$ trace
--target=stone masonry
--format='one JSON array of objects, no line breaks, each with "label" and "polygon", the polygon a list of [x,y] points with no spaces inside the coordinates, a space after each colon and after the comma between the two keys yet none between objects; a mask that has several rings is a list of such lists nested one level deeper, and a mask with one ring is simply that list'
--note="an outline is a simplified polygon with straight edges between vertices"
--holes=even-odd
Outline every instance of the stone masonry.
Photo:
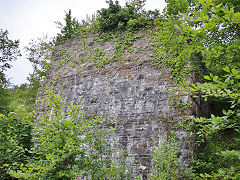
[{"label": "stone masonry", "polygon": [[[107,65],[103,68],[97,68],[91,61],[87,64],[84,70],[78,71],[78,67],[82,67],[81,63],[77,65],[71,65],[72,61],[59,68],[55,66],[65,57],[55,55],[53,61],[53,65],[48,77],[48,83],[55,78],[56,83],[49,86],[57,93],[60,93],[67,98],[67,101],[77,102],[80,98],[83,106],[89,114],[95,114],[100,115],[107,120],[113,120],[116,122],[115,126],[120,146],[135,157],[139,163],[139,167],[150,167],[151,160],[150,155],[154,146],[161,140],[161,136],[166,129],[171,127],[178,118],[175,112],[169,105],[170,89],[175,86],[170,80],[169,72],[165,69],[161,69],[157,68],[151,64],[152,59],[149,55],[152,51],[150,45],[148,36],[135,41],[132,47],[135,48],[140,44],[147,47],[145,51],[141,52],[137,57],[135,53],[124,52],[124,56],[131,60],[120,62],[114,62]],[[60,48],[68,49],[68,54],[74,54],[75,59],[79,59],[83,56],[87,56],[84,50],[75,48],[81,43],[80,40],[74,40],[67,45],[60,47],[56,51],[56,55]],[[88,45],[88,49],[100,48],[110,54],[113,49],[114,42],[107,42],[102,46],[96,42]],[[187,145],[183,143],[181,152],[185,152],[189,151]],[[186,133],[183,132],[178,135],[186,142]],[[91,36],[87,40],[92,42]],[[181,97],[185,99],[188,97]]]}]

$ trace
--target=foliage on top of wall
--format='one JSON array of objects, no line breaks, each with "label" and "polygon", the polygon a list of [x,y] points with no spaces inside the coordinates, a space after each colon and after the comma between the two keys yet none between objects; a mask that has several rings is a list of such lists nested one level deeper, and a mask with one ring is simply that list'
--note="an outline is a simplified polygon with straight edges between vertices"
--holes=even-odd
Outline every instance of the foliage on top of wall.
[{"label": "foliage on top of wall", "polygon": [[64,25],[60,22],[59,21],[55,22],[60,30],[61,30],[61,33],[57,35],[56,42],[56,44],[63,44],[67,41],[66,40],[77,37],[79,35],[83,35],[87,33],[87,30],[88,32],[90,28],[89,27],[90,24],[87,21],[83,20],[82,19],[81,23],[75,18],[73,18],[71,14],[71,10],[69,8],[68,12],[65,12],[65,16],[64,21],[65,21],[65,25]]},{"label": "foliage on top of wall", "polygon": [[106,1],[109,7],[98,10],[96,16],[87,19],[80,22],[75,18],[73,18],[71,14],[71,10],[68,10],[68,12],[65,12],[65,16],[64,20],[65,22],[65,26],[60,22],[55,22],[61,30],[61,33],[57,35],[56,43],[61,44],[65,43],[69,39],[74,38],[80,35],[83,36],[92,31],[95,31],[100,33],[106,33],[120,31],[135,31],[141,28],[147,28],[153,26],[154,19],[160,16],[159,10],[151,11],[152,10],[146,11],[143,8],[145,4],[145,0],[133,0],[126,2],[124,7],[121,6],[118,1],[108,0],[110,1]]},{"label": "foliage on top of wall", "polygon": [[107,2],[109,7],[107,8],[102,8],[98,13],[97,21],[98,25],[98,30],[101,32],[107,32],[117,30],[137,30],[151,24],[152,23],[154,18],[155,18],[159,15],[159,11],[150,11],[146,12],[143,8],[145,4],[146,0],[133,0],[129,2],[126,2],[125,6],[124,7],[120,6],[118,1],[113,2],[113,0],[108,0],[110,1],[105,1]]}]

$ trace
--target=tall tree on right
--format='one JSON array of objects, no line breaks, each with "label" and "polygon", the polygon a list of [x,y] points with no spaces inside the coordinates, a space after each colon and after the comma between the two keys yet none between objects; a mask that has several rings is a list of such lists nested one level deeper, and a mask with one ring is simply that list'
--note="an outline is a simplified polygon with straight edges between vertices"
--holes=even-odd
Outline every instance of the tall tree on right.
[{"label": "tall tree on right", "polygon": [[162,63],[171,69],[176,80],[180,80],[187,75],[194,71],[198,73],[198,77],[203,80],[203,75],[211,72],[217,75],[223,74],[222,68],[229,65],[233,68],[240,65],[240,56],[239,52],[240,48],[240,6],[237,0],[226,1],[224,0],[167,0],[167,6],[161,19],[156,20],[155,46],[158,46],[157,51],[158,57],[154,62],[160,64]]},{"label": "tall tree on right", "polygon": [[239,179],[240,161],[240,130],[239,95],[240,85],[239,81],[240,77],[240,5],[238,0],[167,0],[167,5],[161,18],[155,20],[156,30],[153,36],[153,44],[155,47],[156,54],[153,61],[155,65],[168,67],[171,71],[174,79],[178,82],[187,81],[192,77],[193,84],[189,85],[185,84],[192,94],[193,100],[197,103],[207,101],[210,106],[208,113],[201,113],[194,119],[196,131],[196,136],[200,135],[200,139],[205,142],[205,146],[195,154],[195,158],[192,164],[197,176],[214,179]]}]

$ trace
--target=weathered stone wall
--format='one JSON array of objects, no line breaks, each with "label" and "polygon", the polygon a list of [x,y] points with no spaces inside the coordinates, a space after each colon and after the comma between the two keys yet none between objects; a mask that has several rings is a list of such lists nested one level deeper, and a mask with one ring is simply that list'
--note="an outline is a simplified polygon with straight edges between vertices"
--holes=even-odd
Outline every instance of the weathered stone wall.
[{"label": "weathered stone wall", "polygon": [[[131,52],[125,52],[123,57],[129,57],[125,60],[111,63],[100,69],[95,66],[90,60],[84,68],[79,71],[77,70],[83,66],[83,63],[75,64],[69,61],[61,67],[57,66],[65,57],[58,55],[61,49],[67,49],[67,57],[74,56],[75,61],[80,61],[82,57],[87,56],[87,51],[96,48],[100,48],[109,54],[113,52],[114,42],[108,42],[102,46],[96,42],[94,42],[92,36],[87,39],[88,44],[87,49],[81,48],[81,40],[75,40],[64,46],[57,48],[53,61],[53,66],[48,77],[48,83],[52,82],[49,87],[53,88],[55,92],[60,93],[67,98],[68,101],[76,102],[81,98],[82,107],[86,108],[88,114],[96,114],[101,115],[108,120],[115,120],[116,124],[116,133],[119,138],[119,143],[122,148],[133,154],[138,161],[141,167],[149,167],[151,161],[150,154],[154,145],[156,145],[161,138],[161,136],[166,129],[171,127],[179,118],[173,109],[169,105],[169,92],[171,88],[175,87],[170,78],[169,73],[166,69],[161,69],[157,68],[151,64],[152,58],[148,55],[152,53],[151,45],[149,47],[149,39],[147,36],[135,41],[131,48],[136,48],[140,45],[146,49],[138,54]],[[183,132],[178,134],[186,143],[186,134]],[[184,142],[182,145],[182,152],[187,152],[188,148]],[[183,96],[182,99],[188,98]]]}]

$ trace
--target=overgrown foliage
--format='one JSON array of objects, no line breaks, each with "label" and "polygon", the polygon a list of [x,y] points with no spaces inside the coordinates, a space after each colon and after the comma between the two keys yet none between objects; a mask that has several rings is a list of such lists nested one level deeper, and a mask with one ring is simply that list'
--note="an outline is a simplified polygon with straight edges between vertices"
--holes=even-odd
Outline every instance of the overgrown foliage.
[{"label": "overgrown foliage", "polygon": [[210,76],[204,76],[209,82],[192,84],[192,85],[189,89],[195,94],[200,92],[202,97],[206,101],[210,98],[212,103],[216,104],[220,107],[221,104],[224,103],[224,108],[223,106],[222,112],[216,111],[212,114],[210,118],[204,117],[200,117],[194,120],[200,125],[198,125],[201,131],[201,135],[206,135],[220,131],[228,129],[234,129],[239,131],[240,123],[239,121],[240,117],[240,95],[239,91],[240,85],[240,74],[239,70],[235,69],[231,69],[227,67],[223,69],[227,72],[223,77],[213,76],[211,73]]},{"label": "overgrown foliage", "polygon": [[28,159],[31,155],[29,151],[32,145],[32,135],[33,121],[32,116],[27,114],[26,110],[22,107],[18,107],[15,111],[10,113],[6,116],[2,114],[0,114],[0,142],[1,140],[0,149],[0,178],[3,179],[9,179],[11,178],[9,174],[9,169],[16,170],[18,170],[19,166],[19,164],[24,163],[26,163]]},{"label": "overgrown foliage", "polygon": [[[59,96],[56,97],[52,92],[49,92],[49,96],[44,100],[45,104],[45,112],[38,117],[32,131],[32,138],[28,135],[24,136],[24,133],[19,132],[21,136],[32,139],[32,144],[31,149],[23,148],[29,155],[26,161],[16,161],[9,156],[6,156],[14,162],[15,167],[7,167],[8,171],[12,177],[27,179],[70,179],[76,177],[89,177],[92,179],[100,179],[104,178],[109,179],[120,179],[126,177],[131,178],[131,171],[127,172],[123,167],[112,159],[110,159],[111,155],[111,146],[107,138],[108,135],[113,132],[113,128],[111,128],[111,124],[107,124],[101,117],[86,118],[85,114],[81,110],[79,103],[74,106],[71,102],[67,107],[67,112],[63,111],[65,104],[63,103],[63,99]],[[26,127],[21,130],[26,132]],[[13,138],[12,134],[6,134]],[[19,153],[22,151],[18,151],[15,153]],[[8,129],[13,127],[7,127]],[[8,142],[5,139],[4,142]]]},{"label": "overgrown foliage", "polygon": [[154,18],[158,17],[159,16],[159,12],[158,10],[152,11],[146,11],[145,12],[144,7],[146,0],[133,0],[125,3],[125,5],[123,8],[120,4],[119,6],[119,1],[108,0],[110,1],[105,1],[107,2],[109,7],[108,8],[104,8],[99,11],[98,10],[97,20],[96,20],[98,25],[97,27],[99,32],[121,31],[126,30],[131,31],[135,31],[141,28],[146,28],[147,26],[151,26],[153,23]]},{"label": "overgrown foliage", "polygon": [[238,179],[240,178],[239,169],[240,171],[240,166],[239,162],[240,158],[239,154],[240,154],[240,107],[240,95],[239,91],[240,87],[240,73],[238,69],[226,67],[222,69],[227,73],[221,77],[214,75],[205,76],[203,77],[210,82],[192,84],[189,88],[194,94],[200,93],[201,97],[206,101],[210,99],[212,104],[216,104],[217,108],[212,111],[211,117],[203,117],[195,118],[196,125],[198,129],[196,134],[201,137],[201,140],[205,140],[207,144],[199,155],[196,152],[197,157],[195,161],[196,169],[202,173],[201,176],[203,177],[217,179]]},{"label": "overgrown foliage", "polygon": [[125,2],[125,6],[121,6],[118,1],[109,0],[105,2],[108,4],[108,8],[103,8],[100,10],[98,10],[96,16],[87,19],[80,22],[75,18],[73,18],[71,14],[71,10],[67,11],[64,18],[65,24],[64,26],[61,22],[55,22],[61,30],[61,33],[57,37],[56,44],[62,44],[68,39],[74,38],[78,36],[86,36],[86,34],[92,31],[98,32],[99,34],[106,33],[127,31],[134,32],[142,28],[148,28],[153,26],[154,19],[160,16],[159,10],[151,11],[152,10],[146,11],[144,10],[145,0],[132,0]]},{"label": "overgrown foliage", "polygon": [[9,103],[9,91],[7,90],[8,84],[9,84],[4,71],[5,71],[10,68],[11,68],[11,66],[10,62],[14,60],[19,56],[21,56],[19,49],[18,50],[19,44],[19,40],[12,40],[8,38],[8,32],[9,31],[0,29],[0,100],[1,98],[0,105],[0,113],[7,114],[9,111],[8,107]]},{"label": "overgrown foliage", "polygon": [[156,32],[153,36],[155,48],[157,46],[156,53],[159,55],[155,57],[154,63],[159,65],[163,64],[168,67],[169,67],[172,72],[175,79],[179,81],[192,72],[196,74],[198,78],[202,79],[205,74],[213,72],[217,75],[223,73],[222,68],[230,65],[232,68],[238,66],[240,61],[239,52],[239,45],[240,41],[239,36],[239,30],[240,18],[239,5],[234,1],[227,1],[229,2],[218,0],[190,0],[192,1],[184,0],[169,0],[163,18],[155,21],[156,25]]},{"label": "overgrown foliage", "polygon": [[56,42],[56,44],[62,44],[66,42],[66,40],[77,37],[77,36],[81,35],[85,35],[86,32],[90,29],[90,25],[87,21],[83,20],[80,22],[75,18],[72,17],[71,11],[69,8],[68,12],[65,12],[65,16],[64,21],[65,21],[65,25],[64,25],[60,22],[57,21],[56,23],[58,27],[61,31],[61,33],[57,35]]},{"label": "overgrown foliage", "polygon": [[152,169],[149,175],[149,179],[156,180],[156,179],[163,180],[174,180],[179,178],[180,177],[186,179],[190,179],[191,175],[192,175],[190,170],[189,169],[185,163],[185,170],[183,167],[182,160],[183,156],[187,155],[183,153],[180,148],[182,142],[178,139],[177,134],[176,132],[168,132],[170,133],[166,133],[163,137],[161,137],[159,145],[155,148],[152,154],[153,159],[152,160]]},{"label": "overgrown foliage", "polygon": [[[102,32],[106,32],[116,30],[124,30],[126,29],[129,22],[133,23],[133,21],[139,18],[142,16],[143,8],[145,1],[146,0],[135,0],[129,3],[126,3],[124,7],[120,6],[118,1],[108,0],[110,1],[105,1],[107,2],[109,7],[108,8],[104,8],[99,11],[98,12],[98,19],[97,17],[99,31]],[[142,24],[144,26],[146,22]],[[139,25],[140,27],[140,22]]]},{"label": "overgrown foliage", "polygon": [[[189,87],[185,84],[192,93],[194,101],[203,112],[198,114],[199,117],[194,118],[195,135],[196,139],[204,141],[204,143],[198,142],[195,151],[194,163],[192,165],[195,170],[195,177],[200,178],[223,179],[239,179],[239,116],[239,69],[240,65],[239,48],[240,38],[239,29],[240,19],[239,4],[235,1],[211,0],[169,0],[162,17],[155,20],[156,30],[152,36],[156,54],[153,61],[156,66],[163,68],[167,67],[171,70],[173,78],[178,82],[191,80],[193,84]],[[204,109],[203,104],[210,108]],[[229,132],[233,134],[229,136]]]}]

